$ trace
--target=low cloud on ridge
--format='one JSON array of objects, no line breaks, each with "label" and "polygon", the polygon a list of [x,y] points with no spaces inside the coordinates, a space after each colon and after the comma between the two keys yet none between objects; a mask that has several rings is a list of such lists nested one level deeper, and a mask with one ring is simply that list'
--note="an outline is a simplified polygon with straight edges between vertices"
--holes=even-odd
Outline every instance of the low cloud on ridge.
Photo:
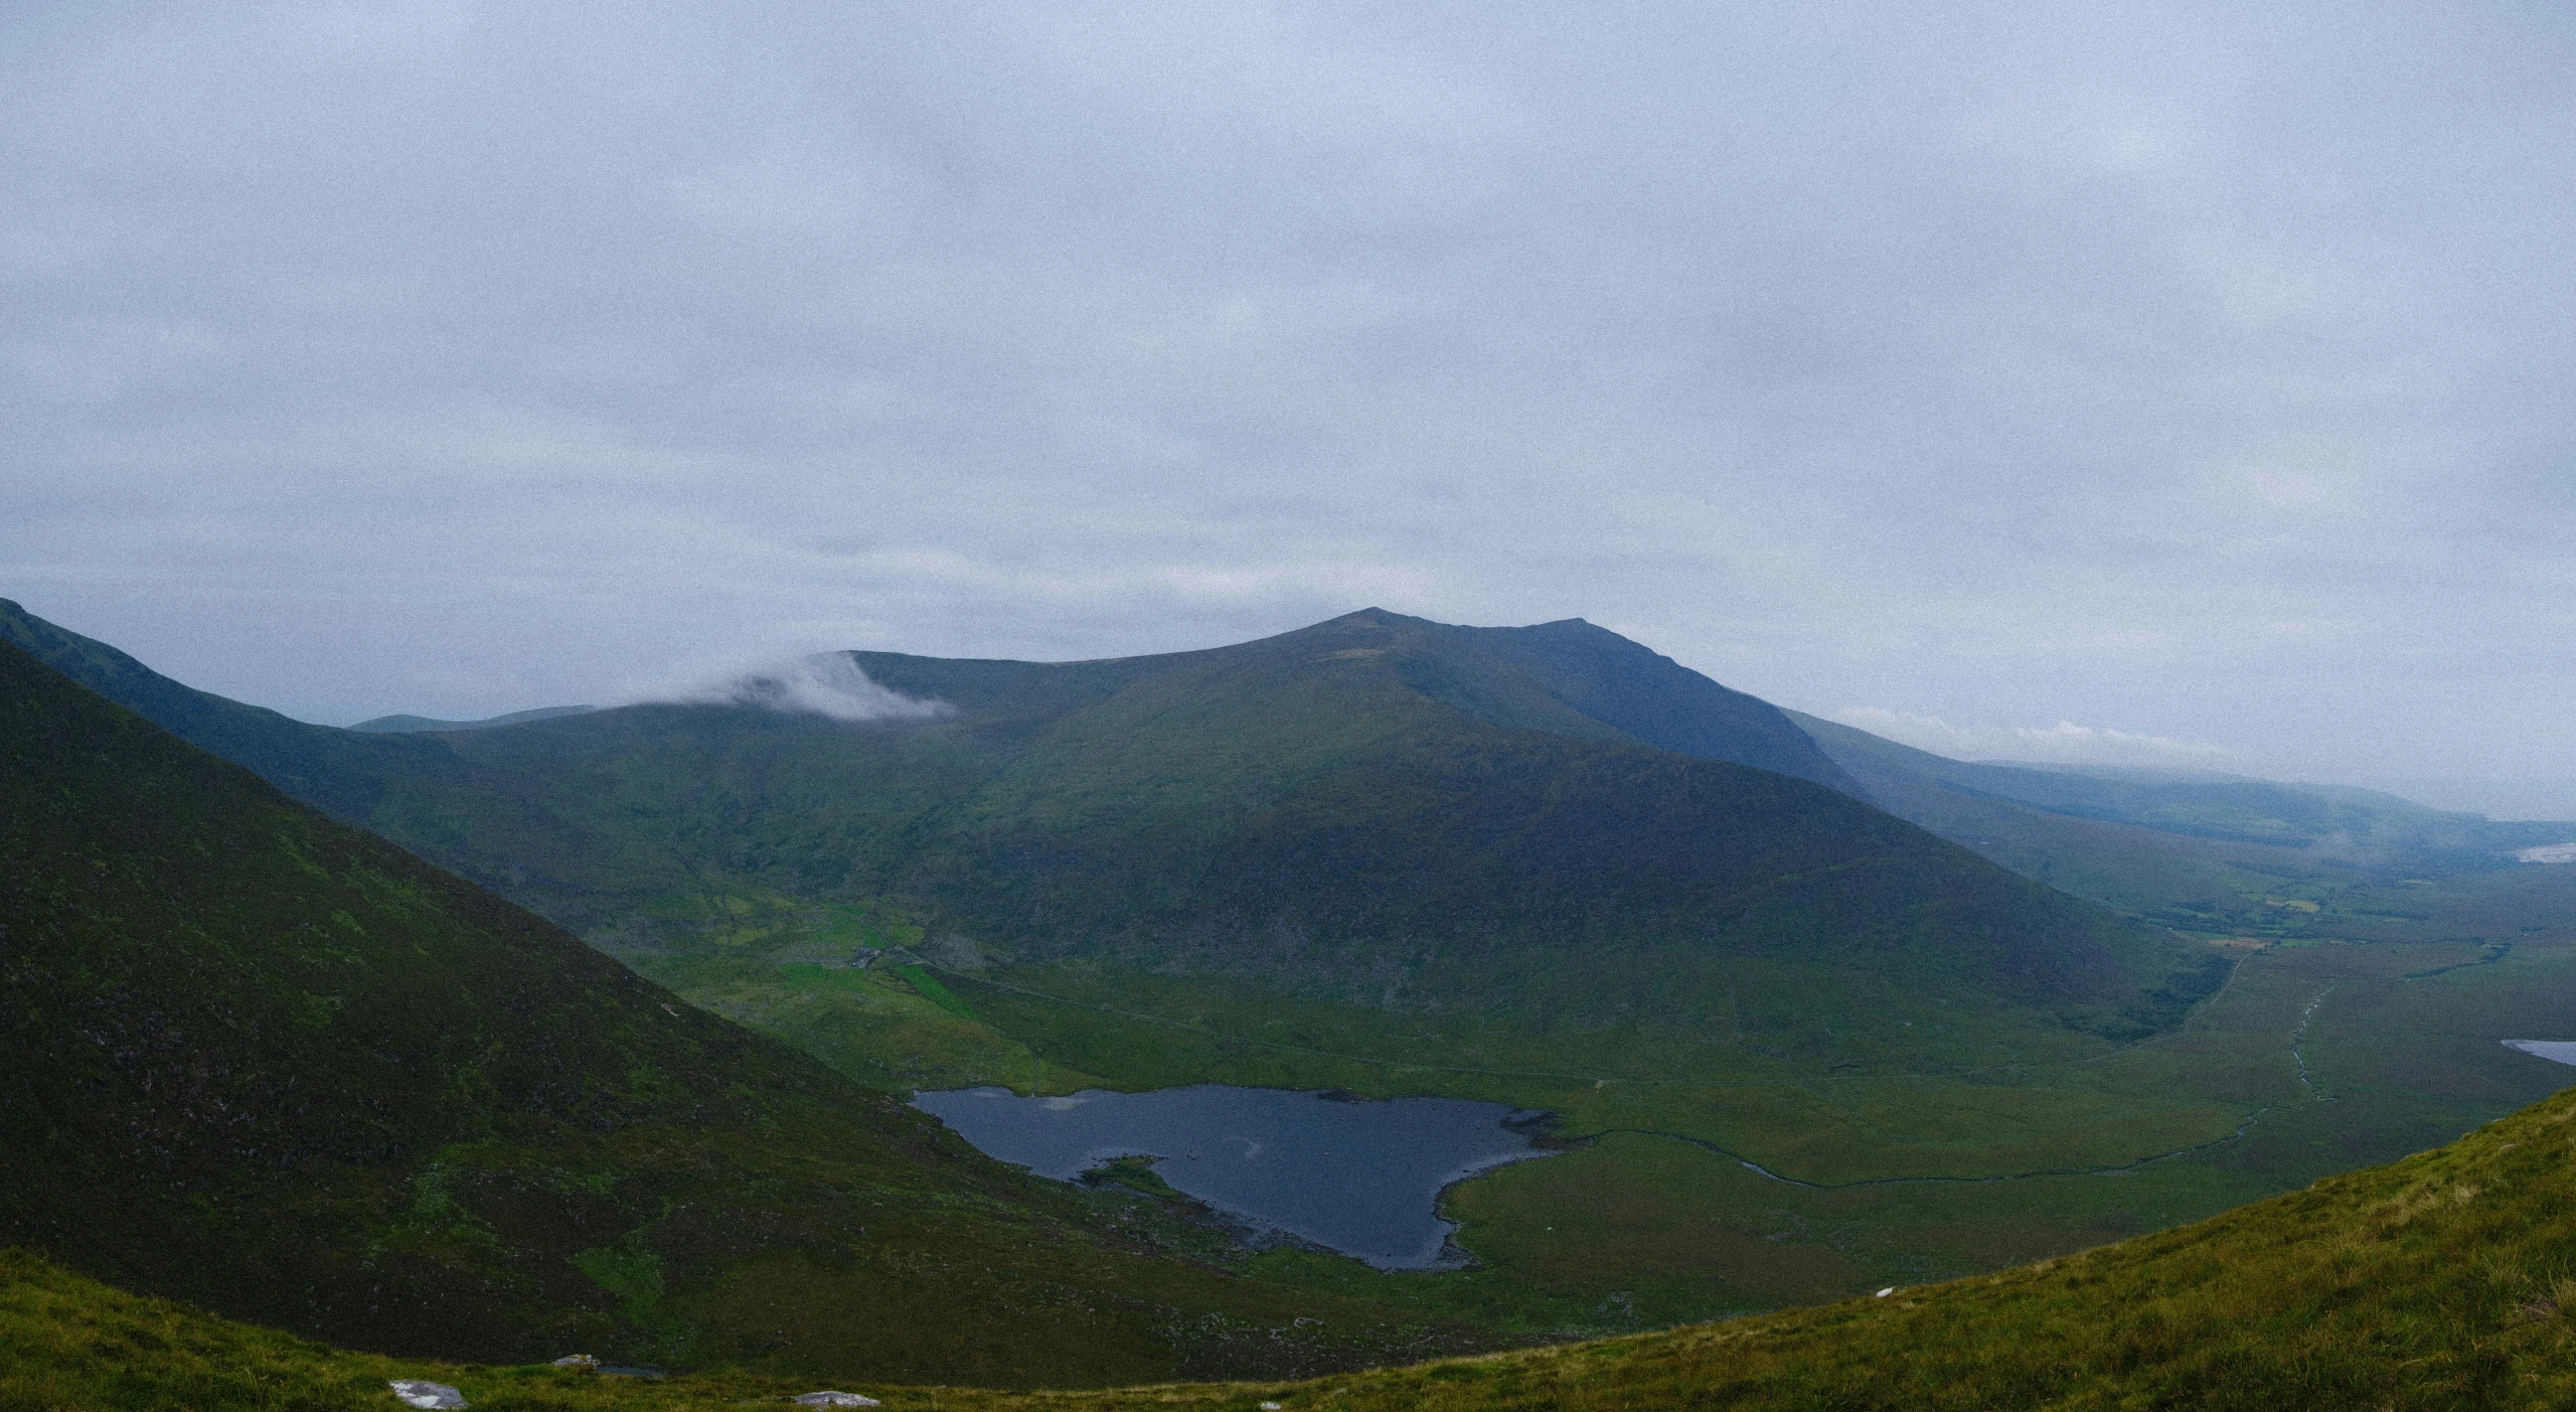
[{"label": "low cloud on ridge", "polygon": [[929,719],[952,714],[955,708],[942,700],[909,696],[875,683],[847,652],[832,652],[741,670],[675,687],[649,688],[630,695],[626,704],[717,704],[758,706],[788,714],[812,714],[846,722]]},{"label": "low cloud on ridge", "polygon": [[1956,759],[1987,761],[2004,760],[2076,765],[2111,765],[2183,769],[2240,770],[2252,763],[2242,754],[2214,744],[2125,732],[2062,721],[2052,727],[2006,726],[1961,727],[1937,717],[1874,707],[1848,707],[1831,713],[1832,720],[1903,744]]}]

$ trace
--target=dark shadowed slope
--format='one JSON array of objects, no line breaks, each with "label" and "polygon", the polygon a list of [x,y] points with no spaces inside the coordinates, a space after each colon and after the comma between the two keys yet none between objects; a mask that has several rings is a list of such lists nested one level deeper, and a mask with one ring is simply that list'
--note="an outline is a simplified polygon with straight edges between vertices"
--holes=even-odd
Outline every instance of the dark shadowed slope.
[{"label": "dark shadowed slope", "polygon": [[1526,627],[1450,628],[1480,649],[1526,670],[1557,700],[1650,746],[1696,757],[1728,761],[1807,780],[1868,800],[1866,791],[1778,708],[1758,698],[1729,689],[1633,641],[1577,618]]},{"label": "dark shadowed slope", "polygon": [[[655,1361],[733,1360],[922,1379],[1083,1382],[1225,1368],[1326,1366],[1458,1338],[1343,1300],[1297,1297],[1153,1251],[1151,1214],[1031,1180],[977,1157],[927,1119],[775,1042],[695,1009],[541,920],[370,835],[335,824],[0,643],[0,1236],[25,1245],[127,1285],[362,1346],[481,1359],[548,1358],[576,1348]],[[999,1307],[1045,1312],[1043,1319],[989,1320]],[[1279,1331],[1256,1341],[1225,1336],[1246,1324]]]}]

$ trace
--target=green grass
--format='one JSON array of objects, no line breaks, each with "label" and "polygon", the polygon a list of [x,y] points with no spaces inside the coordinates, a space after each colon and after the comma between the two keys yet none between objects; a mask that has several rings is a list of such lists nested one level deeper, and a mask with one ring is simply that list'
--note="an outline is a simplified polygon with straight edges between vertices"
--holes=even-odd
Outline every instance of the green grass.
[{"label": "green grass", "polygon": [[897,973],[920,994],[942,1010],[962,1020],[975,1023],[978,1018],[970,1006],[922,967],[916,964],[905,964],[895,968]]}]

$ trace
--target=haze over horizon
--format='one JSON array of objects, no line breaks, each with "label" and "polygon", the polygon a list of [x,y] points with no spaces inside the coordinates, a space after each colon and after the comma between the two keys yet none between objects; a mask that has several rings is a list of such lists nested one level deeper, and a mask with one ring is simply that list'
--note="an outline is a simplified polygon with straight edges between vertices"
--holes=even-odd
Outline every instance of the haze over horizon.
[{"label": "haze over horizon", "polygon": [[1368,606],[1481,625],[1586,616],[1740,689],[1948,754],[2175,765],[2374,785],[2506,816],[2576,816],[2570,359],[2576,20],[2557,7],[1735,7],[1078,5],[892,8],[386,4],[19,6],[0,23],[0,594],[199,687],[335,724],[393,712],[475,718],[834,647],[1064,660],[1213,646]]}]

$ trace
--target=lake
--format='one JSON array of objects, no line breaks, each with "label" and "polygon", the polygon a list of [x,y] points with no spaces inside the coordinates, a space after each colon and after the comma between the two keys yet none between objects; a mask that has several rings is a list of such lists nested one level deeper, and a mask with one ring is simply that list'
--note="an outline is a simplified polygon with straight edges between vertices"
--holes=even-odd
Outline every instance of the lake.
[{"label": "lake", "polygon": [[914,1101],[990,1156],[1065,1181],[1121,1156],[1152,1156],[1152,1170],[1176,1190],[1257,1228],[1278,1230],[1386,1269],[1434,1269],[1459,1263],[1447,1239],[1456,1227],[1438,1216],[1438,1196],[1447,1185],[1507,1163],[1543,1155],[1531,1137],[1548,1115],[1500,1104],[1425,1097],[1361,1101],[1344,1094],[1204,1085],[1133,1094],[1088,1090],[1068,1096],[1024,1098],[997,1087],[916,1093]]}]

